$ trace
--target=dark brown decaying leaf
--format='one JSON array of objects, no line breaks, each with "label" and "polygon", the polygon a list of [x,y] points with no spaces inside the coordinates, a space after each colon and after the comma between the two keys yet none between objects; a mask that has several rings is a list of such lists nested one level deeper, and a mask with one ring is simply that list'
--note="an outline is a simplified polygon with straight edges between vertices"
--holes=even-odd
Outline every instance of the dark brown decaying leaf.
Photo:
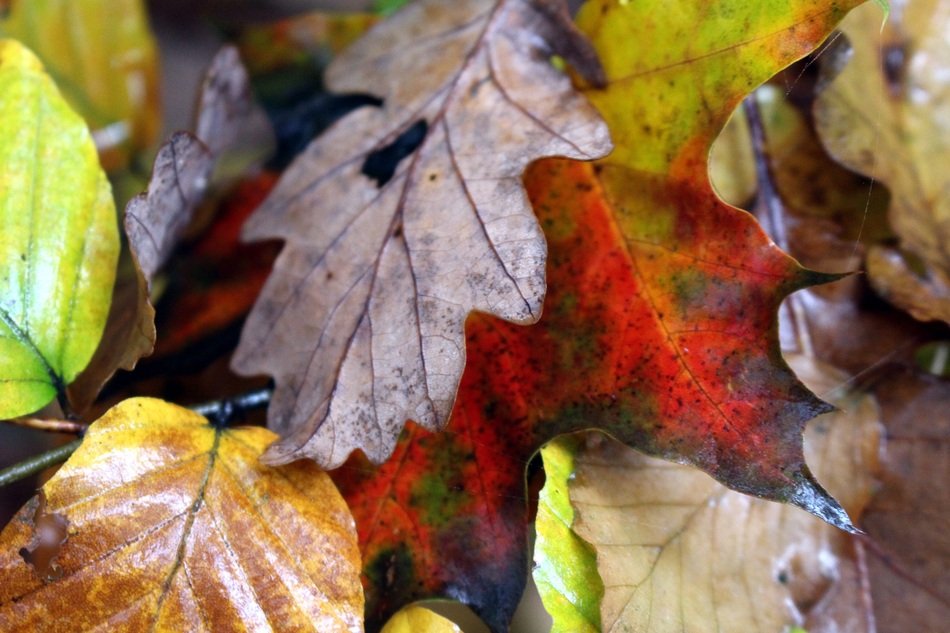
[{"label": "dark brown decaying leaf", "polygon": [[195,126],[197,135],[178,131],[158,150],[147,191],[130,200],[125,210],[124,226],[130,249],[134,271],[117,283],[102,345],[97,350],[89,366],[69,389],[70,401],[76,409],[82,411],[92,403],[103,385],[118,368],[133,369],[140,358],[151,353],[155,342],[154,310],[149,299],[149,290],[153,279],[172,253],[198,207],[207,195],[216,161],[236,144],[248,120],[259,115],[251,94],[249,78],[234,47],[227,46],[217,54],[207,72],[202,88]]},{"label": "dark brown decaying leaf", "polygon": [[[270,426],[284,437],[264,455],[273,464],[310,456],[325,467],[338,466],[358,447],[375,463],[388,457],[407,418],[431,430],[443,428],[452,406],[465,360],[463,325],[468,313],[477,309],[520,324],[538,320],[544,293],[545,241],[522,187],[521,174],[530,161],[549,155],[591,160],[605,155],[611,146],[606,127],[594,109],[549,62],[556,50],[596,83],[589,46],[565,18],[563,0],[419,0],[382,23],[333,62],[326,74],[331,91],[371,93],[383,98],[382,107],[357,110],[316,140],[285,174],[275,190],[245,227],[247,239],[283,238],[287,243],[246,325],[232,365],[240,374],[272,374],[277,384],[269,415]],[[380,169],[382,156],[401,159],[391,173]]]}]

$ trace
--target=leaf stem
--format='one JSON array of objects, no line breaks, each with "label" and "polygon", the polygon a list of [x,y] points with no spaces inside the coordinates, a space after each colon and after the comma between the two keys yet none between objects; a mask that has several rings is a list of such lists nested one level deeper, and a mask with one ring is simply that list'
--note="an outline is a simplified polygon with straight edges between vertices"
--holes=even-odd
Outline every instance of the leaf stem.
[{"label": "leaf stem", "polygon": [[[272,388],[263,388],[232,397],[190,406],[188,408],[205,417],[217,428],[223,428],[236,418],[249,411],[266,407],[271,400]],[[81,444],[82,438],[27,459],[0,471],[0,488],[36,474],[49,467],[66,461]],[[35,420],[35,422],[54,422],[69,424],[65,421],[51,421]],[[40,428],[29,423],[32,428]]]},{"label": "leaf stem", "polygon": [[13,465],[0,471],[0,488],[36,474],[50,467],[65,461],[80,445],[82,440],[78,439]]},{"label": "leaf stem", "polygon": [[[788,253],[790,246],[785,218],[786,214],[785,208],[776,186],[767,145],[767,139],[755,91],[743,101],[744,112],[746,116],[750,133],[755,161],[758,189],[758,197],[754,212],[762,227],[780,249]],[[810,334],[808,330],[805,309],[799,296],[793,294],[787,297],[785,305],[794,336],[802,354],[810,358],[814,358],[814,351]]]},{"label": "leaf stem", "polygon": [[52,419],[45,419],[26,417],[5,421],[8,423],[24,427],[48,432],[65,433],[80,435],[87,429],[87,425],[82,423],[70,420]]}]

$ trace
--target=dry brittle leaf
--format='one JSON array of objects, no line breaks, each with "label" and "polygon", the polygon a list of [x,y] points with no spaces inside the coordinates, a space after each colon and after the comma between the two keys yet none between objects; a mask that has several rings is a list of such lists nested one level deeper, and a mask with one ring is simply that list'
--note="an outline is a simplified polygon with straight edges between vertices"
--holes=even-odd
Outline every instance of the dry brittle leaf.
[{"label": "dry brittle leaf", "polygon": [[932,0],[896,3],[890,18],[882,30],[880,9],[868,2],[841,24],[854,49],[849,62],[814,104],[817,128],[830,152],[845,164],[886,184],[892,192],[890,220],[904,250],[920,263],[911,263],[898,253],[877,247],[869,269],[871,282],[881,295],[919,319],[950,321],[950,255],[946,249],[950,239],[950,180],[946,166],[950,158],[950,83],[945,79],[950,65],[950,3]]},{"label": "dry brittle leaf", "polygon": [[149,294],[153,279],[169,258],[192,220],[196,210],[207,196],[216,162],[236,145],[249,122],[262,116],[251,95],[249,78],[234,47],[225,47],[216,55],[205,77],[195,123],[196,134],[177,132],[158,150],[147,191],[131,199],[125,209],[124,226],[131,253],[133,272],[117,285],[104,336],[106,344],[99,347],[87,368],[69,389],[70,402],[79,411],[85,410],[94,400],[103,386],[119,368],[131,370],[143,356],[151,354],[156,340],[155,315]]},{"label": "dry brittle leaf", "polygon": [[484,311],[521,324],[538,320],[544,293],[545,241],[522,188],[521,175],[528,162],[551,154],[586,160],[603,156],[611,147],[605,124],[549,58],[558,52],[594,80],[600,79],[595,55],[571,24],[563,0],[421,0],[406,7],[340,56],[327,71],[327,84],[335,91],[372,93],[384,98],[382,108],[362,108],[335,125],[290,167],[273,193],[247,225],[246,235],[251,239],[282,238],[287,244],[244,330],[233,364],[240,373],[274,375],[277,384],[269,415],[270,425],[285,437],[264,456],[274,464],[310,456],[326,467],[338,466],[358,447],[377,463],[388,457],[407,418],[429,429],[442,429],[452,406],[464,364],[464,320],[471,310]]},{"label": "dry brittle leaf", "polygon": [[[775,632],[785,626],[802,624],[808,611],[820,605],[836,579],[838,557],[849,555],[851,537],[795,508],[752,498],[728,490],[698,470],[650,458],[615,443],[596,440],[576,456],[577,468],[569,489],[576,514],[573,530],[597,549],[597,567],[606,587],[600,613],[605,631],[689,632],[710,630]],[[872,397],[850,393],[836,402],[846,411],[823,415],[810,423],[804,440],[807,459],[818,477],[855,517],[870,498],[879,440],[879,412]],[[809,387],[827,395],[846,375],[801,356],[788,359]]]},{"label": "dry brittle leaf", "polygon": [[[195,413],[158,400],[130,399],[113,408],[89,428],[81,447],[0,534],[0,629],[7,631],[52,631],[104,629],[118,631],[173,630],[253,630],[362,631],[363,595],[359,580],[360,560],[352,517],[330,479],[308,462],[277,468],[262,466],[257,458],[275,436],[261,427],[219,429]],[[20,550],[31,547],[42,555],[42,569],[34,564],[37,555],[25,556]]]}]

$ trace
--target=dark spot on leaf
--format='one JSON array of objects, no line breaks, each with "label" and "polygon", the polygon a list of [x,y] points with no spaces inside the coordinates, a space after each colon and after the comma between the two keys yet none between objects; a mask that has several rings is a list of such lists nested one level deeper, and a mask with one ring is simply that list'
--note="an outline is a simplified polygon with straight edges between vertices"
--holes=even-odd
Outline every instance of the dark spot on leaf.
[{"label": "dark spot on leaf", "polygon": [[46,497],[41,491],[33,520],[33,538],[28,545],[20,549],[19,554],[27,564],[33,566],[37,575],[45,582],[55,581],[62,576],[62,570],[56,562],[62,546],[68,538],[67,529],[69,522],[65,517],[59,514],[46,512]]},{"label": "dark spot on leaf", "polygon": [[361,171],[364,175],[377,182],[378,187],[384,186],[393,176],[400,162],[415,151],[425,138],[428,130],[428,123],[424,120],[418,120],[390,144],[369,154],[364,163]]},{"label": "dark spot on leaf", "polygon": [[902,95],[904,90],[904,83],[905,69],[907,58],[907,53],[905,45],[899,42],[886,44],[882,50],[882,64],[885,77],[891,97],[898,97]]}]

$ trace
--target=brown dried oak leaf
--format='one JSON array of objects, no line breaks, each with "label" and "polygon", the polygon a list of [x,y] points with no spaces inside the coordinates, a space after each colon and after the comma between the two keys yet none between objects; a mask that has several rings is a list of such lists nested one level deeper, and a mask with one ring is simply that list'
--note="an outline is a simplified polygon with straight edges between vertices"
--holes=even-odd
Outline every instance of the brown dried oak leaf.
[{"label": "brown dried oak leaf", "polygon": [[290,168],[244,229],[247,239],[285,239],[285,247],[245,327],[233,364],[238,373],[274,375],[276,387],[269,414],[270,426],[284,437],[263,456],[272,464],[310,456],[326,468],[338,466],[357,447],[376,463],[387,459],[407,418],[433,431],[445,426],[464,365],[464,320],[475,309],[524,325],[539,319],[545,288],[546,243],[522,187],[521,174],[531,161],[548,155],[594,160],[611,150],[608,130],[594,109],[549,60],[559,53],[593,84],[602,79],[602,71],[591,48],[571,24],[564,0],[421,0],[406,7],[338,57],[326,72],[332,91],[373,93],[383,98],[382,107],[359,109],[318,138]]}]

